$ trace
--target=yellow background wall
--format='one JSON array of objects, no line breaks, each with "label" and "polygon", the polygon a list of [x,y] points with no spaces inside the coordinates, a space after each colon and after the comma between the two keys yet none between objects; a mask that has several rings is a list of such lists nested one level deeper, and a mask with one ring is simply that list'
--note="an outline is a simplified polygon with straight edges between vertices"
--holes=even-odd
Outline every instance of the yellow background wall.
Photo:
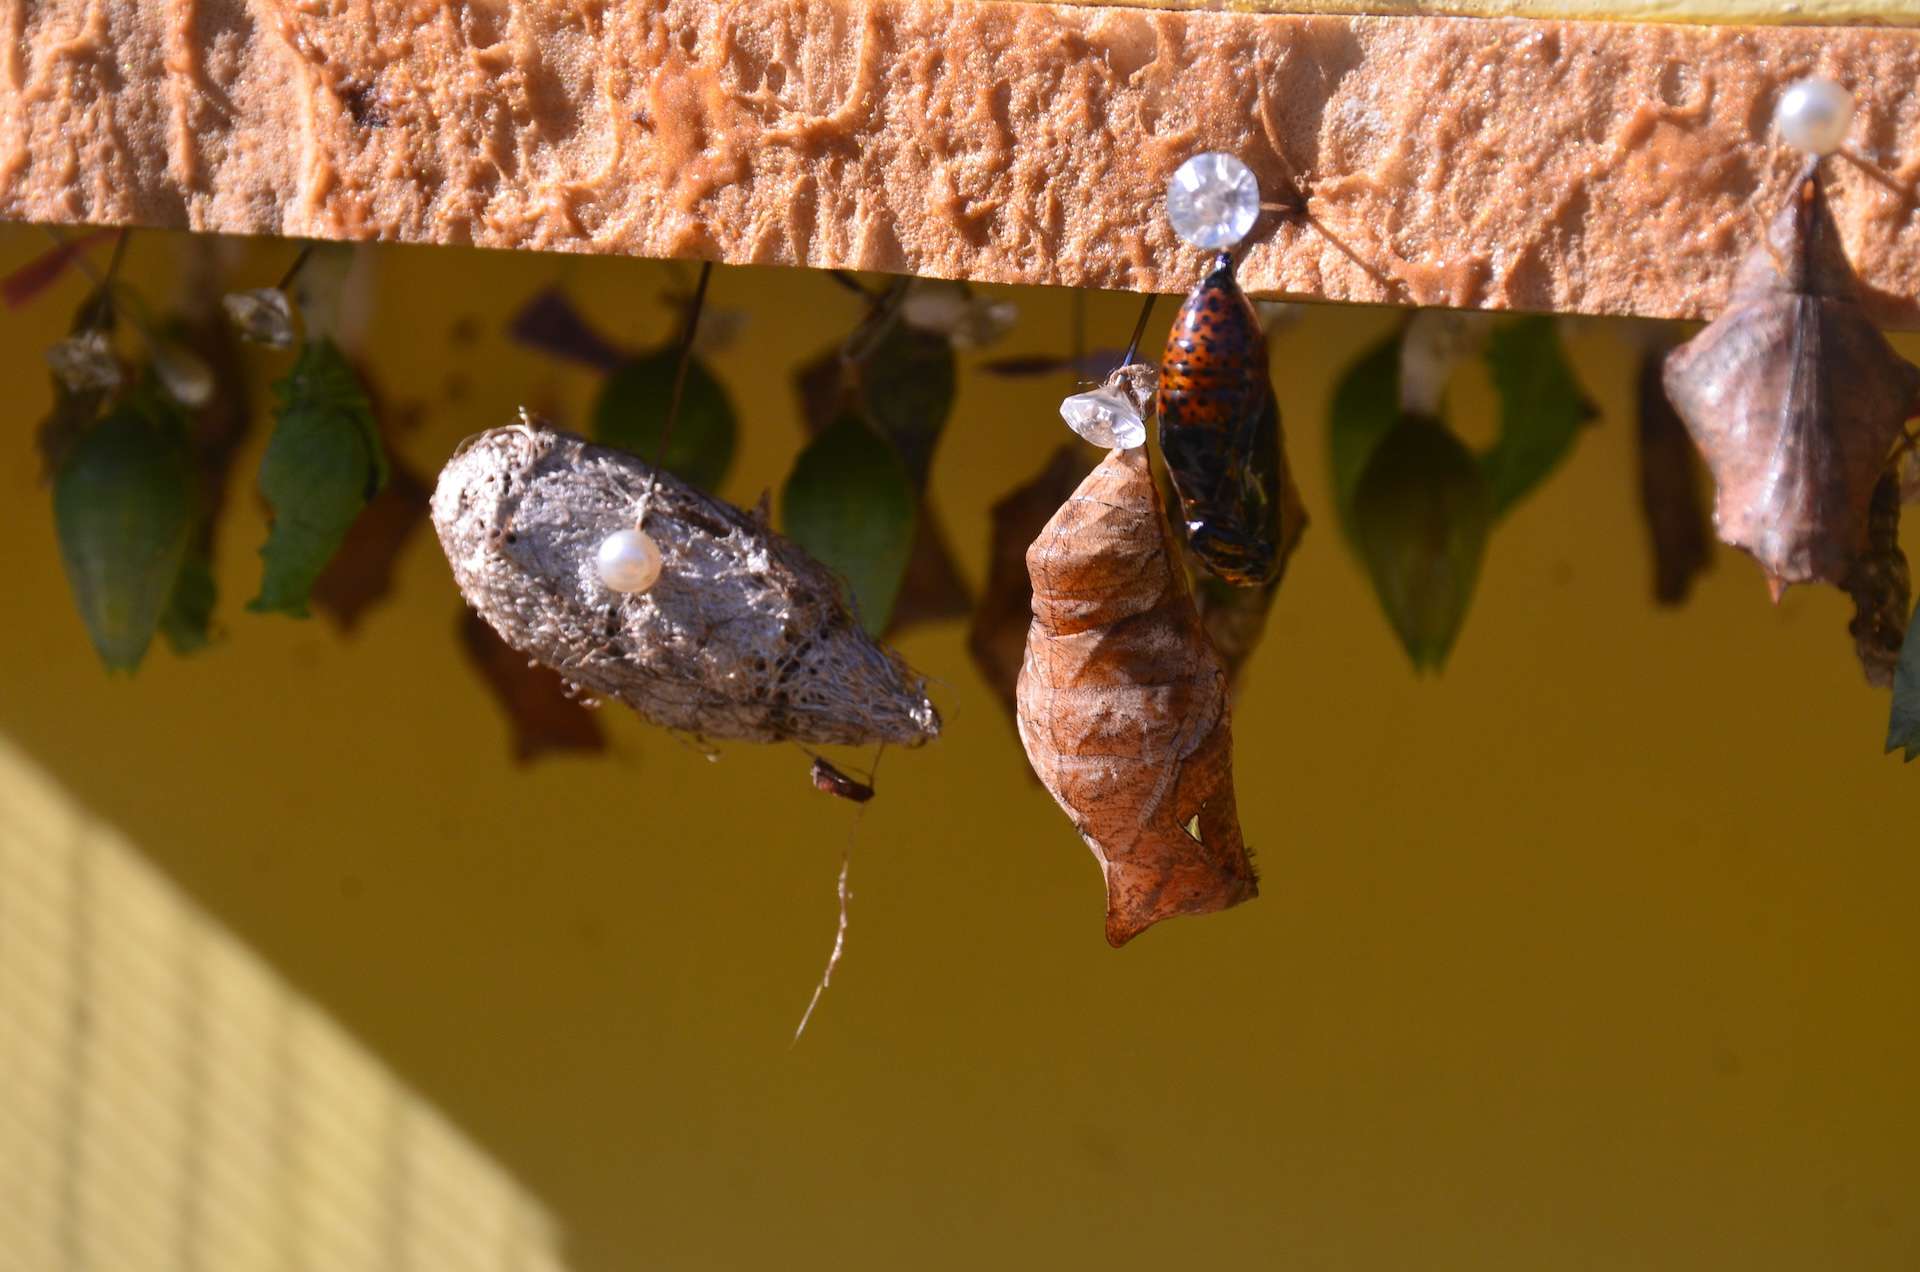
[{"label": "yellow background wall", "polygon": [[[1684,611],[1656,612],[1632,479],[1629,346],[1603,323],[1573,337],[1582,377],[1605,411],[1568,466],[1498,531],[1469,623],[1443,679],[1415,681],[1330,518],[1323,417],[1334,373],[1392,321],[1382,311],[1319,309],[1275,339],[1276,374],[1294,462],[1317,522],[1293,566],[1235,719],[1242,818],[1264,873],[1264,896],[1226,915],[1166,924],[1119,953],[1103,945],[1095,864],[1039,787],[952,627],[910,634],[903,653],[936,680],[948,733],[928,750],[890,753],[858,836],[849,955],[803,1044],[787,1045],[833,934],[833,877],[853,812],[809,790],[798,750],[727,747],[718,761],[610,710],[611,755],[512,767],[503,723],[456,645],[457,595],[429,531],[411,544],[394,598],[348,640],[325,624],[246,615],[263,534],[246,455],[222,540],[223,644],[189,661],[158,649],[132,681],[101,672],[70,602],[27,432],[47,400],[39,352],[59,334],[80,286],[3,320],[5,616],[0,633],[0,732],[147,856],[185,895],[510,1173],[551,1216],[574,1268],[1276,1266],[1298,1269],[1897,1269],[1920,1262],[1920,1099],[1916,1099],[1920,772],[1878,755],[1887,701],[1861,684],[1837,595],[1797,590],[1775,611],[1752,563],[1727,550]],[[432,408],[402,450],[430,473],[458,439],[534,402],[579,422],[595,382],[506,343],[503,317],[540,284],[563,276],[592,314],[637,344],[666,334],[663,265],[382,248],[368,346],[386,394]],[[713,303],[749,313],[743,339],[715,359],[744,417],[743,447],[725,494],[744,502],[781,479],[800,441],[784,373],[854,321],[853,299],[801,272],[721,271]],[[1059,443],[1058,385],[968,377],[934,472],[934,495],[969,573],[983,575],[988,506]],[[1011,352],[1062,347],[1065,294],[1025,292]],[[136,237],[131,273],[163,295],[174,239]],[[1099,296],[1089,307],[1094,343],[1123,341],[1132,300]],[[291,251],[256,244],[235,285],[270,282]],[[0,230],[0,270],[42,250],[38,231]],[[1484,384],[1466,384],[1460,409],[1485,410]]]}]

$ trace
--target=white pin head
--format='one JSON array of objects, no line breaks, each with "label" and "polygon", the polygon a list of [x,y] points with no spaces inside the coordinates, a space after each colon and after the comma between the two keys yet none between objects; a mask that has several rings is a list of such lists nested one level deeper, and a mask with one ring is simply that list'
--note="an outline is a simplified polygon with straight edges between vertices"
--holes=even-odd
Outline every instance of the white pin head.
[{"label": "white pin head", "polygon": [[1810,155],[1823,156],[1832,154],[1841,147],[1851,124],[1855,103],[1852,93],[1838,82],[1823,76],[1808,76],[1789,85],[1780,97],[1775,114],[1776,129],[1786,143]]},{"label": "white pin head", "polygon": [[596,555],[596,568],[601,582],[610,590],[625,594],[644,593],[657,583],[662,567],[662,558],[658,547],[652,538],[638,528],[616,531],[601,542]]}]

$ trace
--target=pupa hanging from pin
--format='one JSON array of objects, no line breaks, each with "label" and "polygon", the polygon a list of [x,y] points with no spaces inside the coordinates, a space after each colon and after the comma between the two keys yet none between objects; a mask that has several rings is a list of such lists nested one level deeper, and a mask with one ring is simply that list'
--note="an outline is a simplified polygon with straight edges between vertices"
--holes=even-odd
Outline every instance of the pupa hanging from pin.
[{"label": "pupa hanging from pin", "polygon": [[1909,626],[1912,599],[1910,566],[1898,540],[1901,506],[1899,480],[1891,470],[1878,479],[1870,504],[1866,545],[1856,558],[1842,586],[1854,603],[1855,613],[1849,627],[1866,682],[1877,688],[1892,688]]},{"label": "pupa hanging from pin", "polygon": [[896,656],[868,639],[848,608],[840,582],[826,567],[758,519],[702,493],[633,456],[528,421],[482,434],[463,445],[442,471],[431,509],[440,540],[465,599],[510,645],[590,690],[618,699],[657,724],[708,738],[824,744],[921,743],[939,734],[940,721],[917,679]]},{"label": "pupa hanging from pin", "polygon": [[[1819,179],[1819,157],[1839,141],[1824,134],[1796,178],[1788,202],[1735,275],[1727,310],[1693,339],[1668,355],[1663,375],[1666,391],[1711,470],[1716,485],[1715,526],[1720,539],[1755,556],[1776,596],[1789,584],[1816,581],[1841,584],[1865,543],[1869,503],[1903,421],[1920,409],[1920,370],[1897,356],[1858,304],[1859,283],[1848,261]],[[1792,138],[1799,116],[1788,111],[1801,84],[1783,98],[1782,129]]]},{"label": "pupa hanging from pin", "polygon": [[1161,449],[1180,502],[1183,522],[1194,553],[1208,570],[1234,586],[1258,587],[1276,580],[1284,564],[1286,540],[1297,531],[1282,524],[1290,481],[1285,462],[1277,401],[1271,387],[1266,340],[1256,313],[1237,283],[1229,249],[1250,231],[1260,209],[1258,185],[1247,166],[1228,154],[1203,154],[1185,163],[1170,182],[1166,210],[1178,233],[1197,246],[1219,250],[1212,267],[1186,299],[1170,330],[1161,363],[1158,405]]},{"label": "pupa hanging from pin", "polygon": [[1257,879],[1243,843],[1234,799],[1227,671],[1205,635],[1142,448],[1112,451],[1062,506],[1029,549],[1033,618],[1017,689],[1018,727],[1031,764],[1102,865],[1107,891],[1106,938],[1117,948],[1163,918],[1221,910],[1257,895]]}]

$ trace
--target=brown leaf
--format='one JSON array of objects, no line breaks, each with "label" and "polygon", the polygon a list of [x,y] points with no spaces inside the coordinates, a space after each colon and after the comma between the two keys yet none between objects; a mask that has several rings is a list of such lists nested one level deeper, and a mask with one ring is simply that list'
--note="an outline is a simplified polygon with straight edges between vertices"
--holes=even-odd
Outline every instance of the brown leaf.
[{"label": "brown leaf", "polygon": [[605,372],[611,372],[628,360],[633,354],[608,340],[579,310],[562,287],[549,284],[527,299],[509,320],[507,331],[509,338],[523,345],[554,357],[575,362]]},{"label": "brown leaf", "polygon": [[214,636],[213,614],[218,602],[213,572],[219,528],[232,471],[251,424],[248,368],[237,338],[216,307],[188,301],[169,323],[167,334],[206,368],[208,391],[203,401],[188,413],[191,441],[198,481],[196,524],[187,560],[161,628],[177,652],[186,653],[204,647]]},{"label": "brown leaf", "polygon": [[220,304],[220,251],[212,240],[189,238],[180,242],[181,297],[164,333],[196,357],[208,370],[211,392],[203,404],[191,410],[191,435],[199,473],[202,522],[193,549],[209,561],[214,554],[218,518],[225,506],[227,489],[240,451],[252,425],[252,377],[242,341]]},{"label": "brown leaf", "polygon": [[93,247],[108,240],[121,231],[108,228],[103,228],[56,243],[53,247],[7,274],[0,282],[0,299],[7,308],[18,308],[33,300],[60,280],[75,261]]},{"label": "brown leaf", "polygon": [[515,762],[524,765],[544,754],[562,752],[601,752],[606,746],[601,724],[593,712],[574,696],[557,673],[533,663],[507,645],[477,613],[463,607],[460,620],[461,644],[471,664],[491,690],[508,719]]},{"label": "brown leaf", "polygon": [[1163,918],[1221,910],[1257,895],[1257,880],[1242,839],[1234,798],[1226,670],[1201,625],[1143,448],[1110,453],[1048,523],[1027,553],[1035,610],[1017,690],[1019,732],[1034,769],[1103,865],[1107,894],[1106,937],[1117,948]]},{"label": "brown leaf", "polygon": [[431,491],[422,477],[396,457],[391,459],[388,483],[366,505],[312,587],[310,602],[331,617],[343,632],[352,633],[368,610],[391,594],[397,562],[409,542],[427,519]]},{"label": "brown leaf", "polygon": [[831,426],[848,406],[851,394],[851,384],[840,346],[837,342],[795,370],[791,381],[807,438],[815,437]]},{"label": "brown leaf", "polygon": [[1237,695],[1240,677],[1246,663],[1263,638],[1272,604],[1278,590],[1278,580],[1256,587],[1238,587],[1212,576],[1198,559],[1189,556],[1188,564],[1204,629],[1226,668],[1231,690]]},{"label": "brown leaf", "polygon": [[1088,463],[1086,449],[1070,442],[1059,447],[1035,476],[1000,499],[991,510],[992,530],[987,581],[969,630],[968,645],[973,662],[996,695],[1003,700],[1010,716],[1016,712],[1016,689],[1032,619],[1032,589],[1026,561],[1027,549],[1086,474]]},{"label": "brown leaf", "polygon": [[1021,379],[1070,373],[1077,382],[1099,384],[1126,359],[1126,351],[1119,348],[1100,348],[1077,355],[1017,355],[981,361],[973,368],[986,374],[1002,378]]},{"label": "brown leaf", "polygon": [[973,610],[972,594],[952,555],[944,530],[929,502],[921,502],[910,555],[886,633],[889,639],[914,626],[953,621],[967,617]]},{"label": "brown leaf", "polygon": [[1817,161],[1810,161],[1796,182],[1794,195],[1736,275],[1727,312],[1666,359],[1664,386],[1711,469],[1717,487],[1715,526],[1721,539],[1756,556],[1776,595],[1790,582],[1841,582],[1864,541],[1869,500],[1901,425],[1920,405],[1920,371],[1897,356],[1858,305],[1858,281],[1848,263],[1817,175]]},{"label": "brown leaf", "polygon": [[1685,427],[1669,401],[1661,380],[1662,354],[1654,352],[1643,357],[1638,384],[1638,467],[1640,498],[1654,557],[1654,597],[1660,605],[1677,606],[1684,602],[1695,580],[1711,563],[1708,515],[1702,501],[1696,458]]},{"label": "brown leaf", "polygon": [[1892,688],[1908,626],[1911,600],[1911,582],[1908,562],[1899,544],[1900,486],[1897,477],[1891,472],[1883,474],[1875,486],[1869,513],[1867,546],[1855,560],[1843,584],[1855,604],[1855,616],[1848,624],[1867,683],[1879,688]]}]

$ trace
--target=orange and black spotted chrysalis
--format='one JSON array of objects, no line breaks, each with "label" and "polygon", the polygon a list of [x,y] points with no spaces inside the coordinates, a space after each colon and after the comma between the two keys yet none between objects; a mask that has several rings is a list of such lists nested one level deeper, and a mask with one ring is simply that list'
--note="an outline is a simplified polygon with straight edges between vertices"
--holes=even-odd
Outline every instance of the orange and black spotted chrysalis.
[{"label": "orange and black spotted chrysalis", "polygon": [[1188,297],[1170,329],[1161,365],[1158,399],[1161,447],[1181,505],[1182,518],[1191,547],[1207,569],[1227,582],[1240,586],[1259,586],[1275,579],[1283,563],[1282,493],[1286,483],[1278,407],[1269,379],[1266,341],[1256,312],[1236,281],[1230,255],[1224,252]]}]

